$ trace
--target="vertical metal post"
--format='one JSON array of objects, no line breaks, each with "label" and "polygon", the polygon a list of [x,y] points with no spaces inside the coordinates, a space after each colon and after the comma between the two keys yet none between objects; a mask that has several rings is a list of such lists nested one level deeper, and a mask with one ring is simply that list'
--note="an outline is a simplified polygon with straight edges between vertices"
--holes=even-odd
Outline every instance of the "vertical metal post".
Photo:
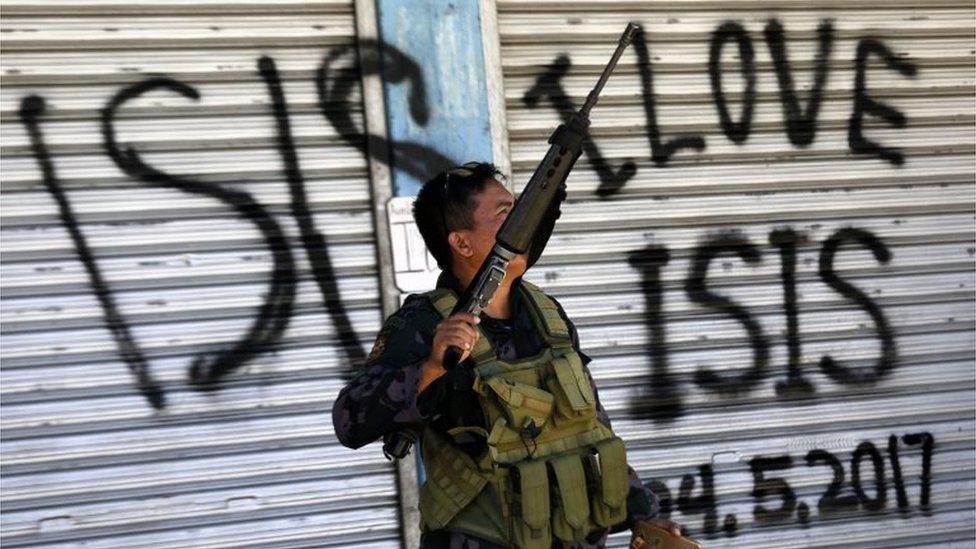
[{"label": "vertical metal post", "polygon": [[[386,204],[393,195],[393,188],[390,162],[387,147],[377,147],[373,141],[367,140],[373,220],[377,246],[377,263],[379,275],[383,316],[387,317],[399,308],[399,291],[395,283],[392,250]],[[420,539],[418,500],[419,490],[416,463],[415,459],[402,459],[397,461],[397,475],[402,541],[403,547],[411,549],[419,547]],[[388,137],[383,86],[380,74],[362,74],[362,92],[366,135],[382,136],[385,143]],[[365,67],[364,58],[380,59],[379,53],[375,45],[379,39],[378,27],[374,0],[355,0],[356,23],[360,65]]]}]

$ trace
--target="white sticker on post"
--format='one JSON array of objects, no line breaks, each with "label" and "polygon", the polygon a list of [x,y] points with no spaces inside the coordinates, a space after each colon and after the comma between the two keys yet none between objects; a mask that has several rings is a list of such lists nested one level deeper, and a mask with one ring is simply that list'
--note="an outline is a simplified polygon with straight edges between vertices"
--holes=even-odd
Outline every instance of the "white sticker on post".
[{"label": "white sticker on post", "polygon": [[[440,271],[433,256],[429,253],[413,218],[412,207],[415,197],[393,197],[387,202],[387,206],[396,285],[402,294],[426,292],[434,288]],[[406,296],[401,294],[401,301]]]}]

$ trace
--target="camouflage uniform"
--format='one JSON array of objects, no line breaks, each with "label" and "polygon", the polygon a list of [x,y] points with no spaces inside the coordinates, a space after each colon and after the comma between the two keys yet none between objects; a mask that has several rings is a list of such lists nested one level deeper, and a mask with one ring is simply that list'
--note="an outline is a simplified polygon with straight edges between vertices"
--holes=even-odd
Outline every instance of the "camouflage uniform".
[{"label": "camouflage uniform", "polygon": [[[468,369],[458,368],[434,381],[420,395],[416,394],[422,364],[431,352],[433,335],[441,316],[426,298],[412,294],[399,310],[387,319],[367,360],[365,368],[340,392],[333,409],[333,421],[337,436],[344,445],[357,448],[381,438],[385,433],[405,427],[426,424],[443,433],[455,426],[484,426],[485,420],[476,395],[465,379],[453,379],[452,375],[465,375]],[[497,320],[482,314],[479,327],[493,345],[499,358],[508,361],[537,355],[543,344],[527,312],[517,299],[513,299],[511,319]],[[633,469],[629,469],[631,490],[627,500],[628,520],[613,531],[627,529],[634,519],[655,517],[660,509],[657,497],[643,485]],[[425,548],[437,547],[491,549],[498,545],[458,532],[435,531],[424,534],[421,545]],[[455,438],[460,447],[475,457],[485,450],[484,438],[462,434]],[[605,545],[606,532],[574,547],[599,547]],[[576,330],[560,306],[560,312],[570,329],[574,348],[579,352],[579,342]],[[457,281],[451,276],[442,273],[437,286],[457,289]],[[598,419],[609,428],[610,421],[597,396]],[[520,279],[513,284],[511,295],[516,296]],[[584,365],[590,362],[589,357],[580,352]],[[593,392],[597,394],[592,378],[587,370]]]}]

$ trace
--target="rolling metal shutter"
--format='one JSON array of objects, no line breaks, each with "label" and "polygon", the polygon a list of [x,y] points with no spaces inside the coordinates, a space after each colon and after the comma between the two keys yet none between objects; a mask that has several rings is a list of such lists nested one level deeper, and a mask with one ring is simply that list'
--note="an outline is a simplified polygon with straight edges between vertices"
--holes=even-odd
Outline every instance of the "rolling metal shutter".
[{"label": "rolling metal shutter", "polygon": [[[83,545],[87,547],[390,546],[399,542],[395,470],[377,451],[350,451],[339,444],[331,427],[331,404],[357,360],[361,361],[382,322],[356,51],[353,1],[10,1],[3,4],[2,169],[2,333],[2,534],[4,547]],[[154,86],[117,107],[114,125],[126,172],[112,161],[102,121],[111,100],[130,85],[149,80]],[[285,139],[281,105],[272,101],[275,73],[282,83],[292,139]],[[188,368],[201,362],[219,378],[193,387]],[[174,176],[164,177],[125,159],[130,145],[149,167]],[[39,136],[32,141],[18,112],[36,117]],[[56,178],[42,178],[41,150],[46,147]],[[329,62],[323,97],[316,88],[320,67]],[[166,399],[156,410],[149,397]]]},{"label": "rolling metal shutter", "polygon": [[[710,547],[970,546],[974,537],[974,184],[974,15],[972,2],[891,2],[877,4],[800,1],[674,2],[498,0],[498,17],[513,178],[519,191],[548,147],[545,140],[568,107],[582,105],[629,20],[643,24],[647,55],[636,45],[627,50],[592,114],[592,143],[568,181],[569,197],[546,254],[528,277],[559,298],[578,326],[602,398],[640,476],[663,496],[672,516]],[[764,31],[770,19],[778,20],[801,114],[808,103],[820,48],[818,28],[828,19],[832,32],[815,138],[808,146],[794,145],[787,136],[778,78]],[[901,112],[908,123],[898,128],[862,100],[865,138],[902,151],[904,164],[852,151],[848,138],[854,112],[858,45],[866,55],[866,95]],[[680,149],[667,160],[652,161],[648,101],[653,97],[660,144],[682,136],[699,136],[704,147]],[[717,104],[725,100],[733,124],[740,123],[748,77],[755,75],[752,127],[728,128],[736,143],[722,131]],[[712,69],[721,75],[717,93],[710,77],[710,43],[723,38]],[[891,50],[893,61],[884,63],[878,43]],[[610,538],[615,546],[626,545],[626,533]]]}]

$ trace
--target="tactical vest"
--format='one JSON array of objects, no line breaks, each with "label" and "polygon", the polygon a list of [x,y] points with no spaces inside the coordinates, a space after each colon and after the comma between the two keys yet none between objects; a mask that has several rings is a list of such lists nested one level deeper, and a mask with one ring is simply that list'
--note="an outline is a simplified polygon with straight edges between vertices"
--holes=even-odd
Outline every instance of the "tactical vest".
[{"label": "tactical vest", "polygon": [[[518,296],[545,342],[542,351],[535,356],[511,362],[500,360],[483,332],[472,352],[474,388],[487,423],[484,427],[460,427],[443,434],[426,427],[422,435],[421,446],[427,480],[420,490],[421,530],[446,529],[470,534],[509,547],[550,548],[554,537],[568,542],[581,541],[587,534],[625,521],[629,484],[624,442],[597,419],[595,397],[579,354],[573,348],[569,328],[558,312],[557,305],[535,286],[522,281]],[[473,458],[454,444],[451,437],[462,432],[476,433],[486,439],[487,449],[479,458]],[[452,290],[439,288],[425,295],[443,317],[449,316],[458,299]]]}]

